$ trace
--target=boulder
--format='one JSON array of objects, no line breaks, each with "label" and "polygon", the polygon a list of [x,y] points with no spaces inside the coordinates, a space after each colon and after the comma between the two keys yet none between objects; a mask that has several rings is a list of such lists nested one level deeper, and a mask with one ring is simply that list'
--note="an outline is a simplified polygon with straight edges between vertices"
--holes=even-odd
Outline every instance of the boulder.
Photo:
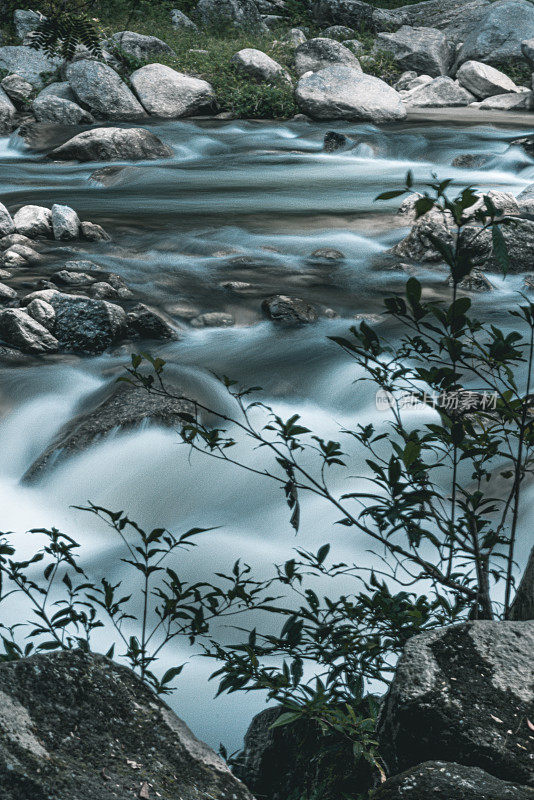
[{"label": "boulder", "polygon": [[32,108],[35,117],[38,122],[56,123],[62,125],[79,125],[84,123],[91,124],[94,120],[91,114],[82,108],[75,102],[50,94],[43,96],[39,95],[33,103]]},{"label": "boulder", "polygon": [[100,225],[86,221],[82,221],[80,227],[81,237],[86,240],[94,242],[99,241],[107,241],[112,239]]},{"label": "boulder", "polygon": [[[60,160],[97,161],[130,160],[151,160],[171,157],[173,151],[166,145],[151,131],[141,128],[130,128],[126,129],[113,127],[92,129],[78,134],[48,154],[49,158]],[[84,237],[88,238],[85,232]]]},{"label": "boulder", "polygon": [[[37,479],[47,471],[69,458],[87,449],[98,440],[120,429],[124,431],[135,429],[150,423],[166,427],[177,427],[182,421],[180,415],[185,413],[194,414],[194,405],[186,399],[176,399],[149,393],[142,387],[122,382],[114,382],[103,389],[99,390],[84,401],[83,410],[63,427],[54,439],[29,468],[23,479],[26,483]],[[171,393],[178,397],[182,394],[182,389],[171,384],[167,387]]]},{"label": "boulder", "polygon": [[65,205],[53,204],[51,211],[51,216],[53,235],[55,240],[73,240],[79,238],[80,228],[80,221],[77,213],[71,208]]},{"label": "boulder", "polygon": [[179,9],[171,9],[171,23],[173,28],[177,30],[184,30],[192,32],[198,31],[197,25]]},{"label": "boulder", "polygon": [[8,96],[0,86],[0,134],[10,133],[14,125],[14,120],[16,112],[16,109]]},{"label": "boulder", "polygon": [[217,29],[234,28],[255,33],[267,33],[268,29],[263,21],[256,5],[252,0],[199,0],[196,6],[196,13],[203,26]]},{"label": "boulder", "polygon": [[0,303],[7,303],[17,298],[17,292],[12,288],[3,283],[0,282]]},{"label": "boulder", "polygon": [[464,40],[457,57],[458,64],[473,60],[480,61],[498,66],[513,62],[520,64],[523,60],[521,45],[522,41],[534,36],[534,5],[528,0],[498,0],[492,3],[477,26],[473,28]]},{"label": "boulder", "polygon": [[39,12],[27,9],[15,9],[13,16],[13,21],[16,34],[19,39],[23,41],[29,33],[34,32],[46,18],[44,15]]},{"label": "boulder", "polygon": [[135,71],[130,77],[131,83],[144,108],[151,114],[165,118],[177,118],[189,116],[214,103],[215,96],[211,85],[206,81],[184,74],[164,65],[158,64],[150,64]]},{"label": "boulder", "polygon": [[310,71],[316,72],[322,69],[336,65],[349,67],[357,71],[361,71],[361,67],[359,62],[355,55],[347,48],[338,42],[325,38],[315,38],[307,41],[300,45],[295,52],[295,68],[297,75],[301,76]]},{"label": "boulder", "polygon": [[43,259],[33,248],[23,245],[15,244],[4,251],[3,260],[4,265],[12,267],[17,266],[25,266],[28,264],[37,263]]},{"label": "boulder", "polygon": [[[55,337],[42,325],[21,309],[8,309],[0,312],[0,336],[7,344],[16,348],[25,353],[43,353],[56,352],[58,348],[58,343]],[[2,780],[0,776],[0,786]]]},{"label": "boulder", "polygon": [[371,794],[372,800],[444,800],[534,800],[534,790],[501,780],[476,767],[438,761],[428,761],[391,778],[381,785],[379,789]]},{"label": "boulder", "polygon": [[[13,233],[3,236],[0,240],[0,249],[6,250],[14,245],[21,245],[29,247],[35,247],[37,244],[27,237],[17,233]],[[0,225],[2,218],[2,211],[0,207]],[[7,211],[6,206],[1,207]],[[14,229],[14,222],[13,224],[13,231]]]},{"label": "boulder", "polygon": [[15,230],[15,224],[8,210],[5,205],[0,202],[0,236],[5,237],[14,234]]},{"label": "boulder", "polygon": [[192,733],[184,722],[131,671],[100,655],[79,650],[66,650],[53,653],[36,655],[0,665],[0,690],[2,698],[0,745],[0,790],[3,800],[43,799],[75,800],[131,800],[136,797],[177,798],[184,800],[206,800],[213,799],[252,800],[250,793],[232,774],[226,763]]},{"label": "boulder", "polygon": [[176,332],[161,314],[142,303],[138,303],[128,314],[128,325],[131,332],[135,335],[143,338],[156,339],[167,339],[176,338]]},{"label": "boulder", "polygon": [[[433,208],[414,222],[413,226],[409,234],[390,250],[393,256],[418,262],[442,262],[442,255],[436,248],[432,240],[437,237],[446,244],[452,245],[454,229],[450,215],[444,215],[439,209]],[[398,211],[409,219],[413,216],[410,207],[417,198],[416,194],[412,198],[406,198]]]},{"label": "boulder", "polygon": [[91,60],[82,59],[69,64],[66,71],[68,81],[78,100],[85,105],[96,115],[108,119],[127,120],[145,117],[146,113],[132,92],[115,71],[109,65]]},{"label": "boulder", "polygon": [[534,715],[534,622],[510,622],[476,621],[446,627],[423,633],[409,640],[398,663],[395,676],[381,711],[378,726],[379,750],[390,774],[396,774],[423,762],[441,759],[471,767],[476,766],[503,780],[534,786],[534,761],[531,757],[532,733],[527,722]]},{"label": "boulder", "polygon": [[263,52],[259,50],[251,48],[246,48],[236,53],[232,58],[231,62],[238,71],[258,81],[270,81],[283,80],[290,83],[291,79],[290,75],[280,64]]},{"label": "boulder", "polygon": [[30,83],[20,76],[16,74],[12,74],[7,76],[1,81],[0,85],[4,91],[13,102],[23,107],[27,105],[35,90],[33,86]]},{"label": "boulder", "polygon": [[297,325],[313,323],[317,321],[318,317],[318,313],[314,306],[301,299],[290,297],[283,295],[278,295],[265,299],[262,303],[262,309],[267,316],[273,321],[282,323],[286,325]]},{"label": "boulder", "polygon": [[532,38],[521,42],[521,52],[531,68],[534,69],[534,38]]},{"label": "boulder", "polygon": [[60,344],[60,349],[85,354],[100,354],[126,333],[127,323],[126,313],[120,306],[103,300],[99,300],[73,295],[66,295],[52,290],[51,295],[45,298],[55,310],[56,320],[54,332]]},{"label": "boulder", "polygon": [[516,199],[521,213],[534,215],[534,184],[530,184],[517,195]]},{"label": "boulder", "polygon": [[49,96],[57,97],[77,103],[77,99],[68,81],[64,81],[60,82],[55,82],[50,84],[42,89],[37,96],[35,100],[39,100]]},{"label": "boulder", "polygon": [[52,215],[50,209],[35,205],[26,205],[19,209],[13,216],[13,221],[15,226],[16,232],[30,238],[45,237],[50,238],[52,235]]},{"label": "boulder", "polygon": [[357,0],[316,0],[313,4],[313,11],[314,19],[320,24],[332,24],[345,26],[360,30],[376,31],[373,18],[375,9],[371,4]]},{"label": "boulder", "polygon": [[449,107],[466,106],[475,101],[474,96],[460,85],[460,84],[449,77],[443,77],[437,78],[403,94],[403,100],[408,107]]},{"label": "boulder", "polygon": [[399,94],[383,81],[346,66],[333,66],[300,78],[294,94],[300,109],[314,119],[338,119],[361,120],[379,123],[400,120],[406,118],[406,110]]},{"label": "boulder", "polygon": [[29,303],[26,307],[26,313],[30,315],[35,320],[45,328],[52,332],[55,324],[55,312],[53,307],[48,303],[42,299],[36,298]]},{"label": "boulder", "polygon": [[491,66],[478,61],[467,61],[461,65],[457,72],[456,77],[460,85],[480,100],[496,95],[518,91],[518,87],[507,75]]},{"label": "boulder", "polygon": [[112,51],[116,49],[128,56],[128,57],[142,61],[149,61],[162,54],[167,55],[175,55],[174,50],[166,43],[157,37],[148,35],[144,35],[130,31],[120,31],[112,35],[105,45]]},{"label": "boulder", "polygon": [[523,111],[528,111],[534,108],[534,92],[521,92],[519,93],[509,93],[497,95],[489,97],[477,104],[479,109],[484,110]]},{"label": "boulder", "polygon": [[284,44],[288,44],[294,47],[297,47],[302,44],[307,40],[306,34],[299,28],[293,28],[289,30],[282,36],[280,41]]},{"label": "boulder", "polygon": [[385,51],[391,54],[398,65],[405,70],[414,70],[419,73],[425,73],[433,77],[448,75],[453,59],[453,47],[443,32],[434,28],[402,26],[398,31],[391,33],[380,33],[375,39],[374,51]]},{"label": "boulder", "polygon": [[235,323],[235,319],[233,315],[225,312],[208,312],[199,315],[190,321],[190,324],[194,327],[198,328],[209,327],[232,327]]},{"label": "boulder", "polygon": [[[513,224],[502,227],[502,231],[507,247],[510,264],[509,269],[510,273],[532,272],[532,253],[534,249],[534,221],[529,219],[518,219]],[[501,272],[501,268],[498,262],[492,255],[492,236],[489,230],[480,233],[480,228],[474,225],[464,228],[464,245],[468,251],[470,259],[474,266],[482,268],[488,271]]]},{"label": "boulder", "polygon": [[36,88],[42,88],[44,81],[42,75],[44,73],[53,73],[61,66],[62,60],[59,58],[46,55],[43,50],[36,50],[22,45],[20,46],[8,46],[0,47],[0,70],[7,70],[8,74],[15,73]]},{"label": "boulder", "polygon": [[355,34],[354,29],[347,26],[339,25],[335,25],[327,28],[321,32],[321,37],[333,39],[338,41],[342,41],[354,38]]},{"label": "boulder", "polygon": [[355,143],[345,135],[335,131],[329,131],[324,135],[323,142],[323,149],[328,153],[346,149]]}]

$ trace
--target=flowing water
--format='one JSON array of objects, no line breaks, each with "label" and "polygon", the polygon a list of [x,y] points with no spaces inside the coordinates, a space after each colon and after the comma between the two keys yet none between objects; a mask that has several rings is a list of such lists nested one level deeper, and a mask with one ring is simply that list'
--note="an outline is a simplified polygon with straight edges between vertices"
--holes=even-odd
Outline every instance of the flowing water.
[{"label": "flowing water", "polygon": [[[520,123],[482,125],[417,121],[380,129],[368,124],[335,126],[360,143],[353,151],[324,154],[321,143],[328,126],[307,123],[187,122],[154,124],[155,132],[174,149],[171,160],[126,165],[99,178],[91,175],[105,164],[58,164],[25,147],[18,137],[0,140],[0,189],[3,202],[12,209],[24,204],[69,203],[86,219],[102,224],[112,236],[112,242],[63,245],[52,251],[51,272],[70,258],[86,258],[121,275],[141,299],[173,316],[178,305],[233,313],[237,324],[234,328],[198,330],[185,325],[180,341],[151,348],[168,360],[181,382],[214,402],[223,402],[222,392],[211,371],[264,387],[262,398],[284,416],[299,412],[308,426],[321,434],[335,436],[339,427],[377,418],[372,390],[353,387],[354,367],[326,336],[346,330],[356,315],[377,313],[384,295],[401,286],[406,276],[374,268],[371,260],[406,234],[393,203],[373,203],[376,193],[400,186],[409,167],[418,181],[451,176],[455,185],[519,192],[534,180],[534,162],[509,142],[531,131]],[[96,358],[55,357],[39,363],[0,366],[0,509],[0,529],[15,531],[22,551],[30,547],[29,527],[56,525],[83,543],[89,567],[96,576],[104,571],[116,581],[124,574],[119,544],[90,517],[70,507],[88,500],[112,509],[123,508],[142,524],[166,526],[178,532],[193,526],[221,525],[182,565],[190,578],[207,579],[215,569],[226,571],[239,556],[261,574],[290,555],[295,544],[314,549],[333,539],[337,558],[367,562],[366,544],[357,542],[349,531],[332,527],[335,516],[315,499],[304,500],[300,538],[294,537],[280,490],[257,476],[188,453],[172,431],[151,427],[106,439],[28,486],[18,482],[28,467],[87,396],[119,375],[129,356],[125,347]],[[206,680],[214,665],[191,655],[186,646],[177,645],[165,665],[190,660],[171,703],[197,734],[216,747],[221,740],[233,750],[263,698],[252,695],[233,695],[212,701],[216,686]],[[290,293],[336,311],[338,318],[322,317],[315,326],[282,331],[260,317],[261,298],[274,293]],[[491,277],[496,291],[477,300],[483,315],[505,325],[506,311],[522,287],[521,277]],[[307,258],[320,246],[341,249],[346,259],[336,267],[319,267]],[[452,158],[464,152],[489,156],[483,169],[467,170],[451,167]],[[431,292],[445,293],[445,274],[433,270],[421,276]],[[253,284],[246,293],[233,294],[220,285],[227,280]],[[21,287],[32,278],[31,269],[21,277]],[[265,456],[258,452],[254,457],[256,467]]]}]

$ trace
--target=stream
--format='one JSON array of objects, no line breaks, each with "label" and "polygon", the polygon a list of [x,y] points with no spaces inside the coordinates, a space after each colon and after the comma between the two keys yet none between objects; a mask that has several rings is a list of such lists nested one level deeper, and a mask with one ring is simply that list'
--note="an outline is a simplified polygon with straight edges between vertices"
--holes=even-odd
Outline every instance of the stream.
[{"label": "stream", "polygon": [[[53,163],[15,137],[0,139],[0,188],[2,201],[12,212],[24,204],[68,203],[85,219],[101,224],[111,235],[111,242],[61,244],[53,252],[52,272],[69,259],[88,259],[120,275],[142,301],[159,309],[184,327],[178,341],[150,347],[169,363],[184,385],[195,387],[213,404],[224,394],[212,373],[225,374],[246,385],[263,386],[262,398],[284,417],[298,412],[313,431],[335,438],[339,427],[377,419],[372,388],[354,387],[355,368],[328,336],[346,331],[358,315],[377,314],[386,295],[402,287],[407,275],[373,267],[373,258],[408,232],[395,212],[399,202],[374,203],[377,193],[400,187],[409,168],[418,184],[436,176],[452,178],[455,186],[518,192],[534,181],[534,161],[509,142],[532,132],[527,123],[508,117],[480,124],[417,119],[381,129],[369,124],[335,124],[335,129],[357,140],[356,149],[328,154],[322,148],[323,135],[333,124],[295,122],[195,121],[154,123],[152,130],[175,151],[169,161],[117,164],[100,179],[91,176],[106,164]],[[84,544],[85,562],[96,576],[104,572],[116,583],[124,574],[119,544],[98,521],[70,507],[88,501],[113,509],[124,509],[141,524],[183,531],[193,526],[221,526],[183,559],[182,572],[192,579],[208,579],[214,570],[229,571],[236,557],[251,564],[260,576],[269,574],[270,565],[290,557],[296,545],[314,549],[330,540],[338,559],[368,563],[367,547],[347,529],[331,525],[337,517],[314,498],[303,499],[301,531],[296,539],[280,489],[257,476],[188,452],[173,431],[152,426],[110,437],[45,474],[35,485],[20,484],[21,476],[88,395],[120,375],[133,348],[118,347],[98,357],[53,356],[34,364],[0,364],[0,530],[15,531],[22,552],[35,543],[24,532],[33,527],[57,526]],[[231,753],[238,747],[253,714],[263,707],[264,698],[253,694],[234,694],[213,700],[217,684],[207,682],[214,663],[192,656],[186,643],[176,645],[161,667],[189,661],[169,702],[199,737],[217,749],[222,741]],[[321,316],[318,323],[296,329],[280,329],[260,315],[261,300],[271,294],[291,294],[336,312],[338,317]],[[490,276],[495,291],[475,297],[481,316],[508,325],[506,313],[522,289],[522,276]],[[184,308],[233,313],[235,327],[195,329],[179,318]],[[341,264],[318,268],[308,259],[313,251],[326,247],[341,250],[345,257]],[[436,269],[417,274],[431,292],[446,293],[445,273]],[[488,156],[483,168],[475,170],[451,167],[453,158],[464,153]],[[253,285],[242,293],[230,292],[220,284],[232,280]],[[524,559],[528,545],[524,535],[517,558]],[[20,280],[31,281],[31,267]],[[267,456],[257,453],[257,465]]]}]

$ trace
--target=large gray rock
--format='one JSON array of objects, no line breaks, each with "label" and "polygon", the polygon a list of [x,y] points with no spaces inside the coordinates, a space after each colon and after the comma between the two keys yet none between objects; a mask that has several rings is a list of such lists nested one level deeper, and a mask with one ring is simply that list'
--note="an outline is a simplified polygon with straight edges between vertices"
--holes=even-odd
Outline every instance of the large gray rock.
[{"label": "large gray rock", "polygon": [[448,77],[442,76],[422,85],[403,94],[403,99],[408,107],[451,107],[466,106],[475,101],[474,96],[455,81]]},{"label": "large gray rock", "polygon": [[173,28],[177,30],[183,30],[191,32],[198,31],[198,26],[188,17],[179,9],[172,9],[171,12],[171,23]]},{"label": "large gray rock", "polygon": [[24,107],[29,101],[35,91],[34,87],[30,83],[20,76],[15,74],[12,74],[5,77],[0,84],[2,88],[11,100],[15,103]]},{"label": "large gray rock", "polygon": [[143,61],[147,61],[162,54],[171,55],[175,55],[173,49],[166,43],[160,39],[154,36],[144,35],[130,31],[120,31],[111,36],[105,45],[112,51],[116,48],[128,56]]},{"label": "large gray rock", "polygon": [[66,205],[54,204],[51,209],[51,218],[54,240],[74,240],[79,238],[80,228],[80,221],[78,215],[73,209]]},{"label": "large gray rock", "polygon": [[510,92],[517,92],[518,88],[516,85],[506,74],[487,64],[477,61],[470,60],[463,63],[457,72],[456,77],[461,86],[462,86],[470,92],[478,99],[482,100],[489,97]]},{"label": "large gray rock", "polygon": [[40,100],[45,97],[52,96],[57,97],[77,103],[77,99],[68,81],[63,81],[61,82],[55,82],[50,84],[42,89],[37,96],[35,100]]},{"label": "large gray rock", "polygon": [[373,18],[375,10],[373,6],[361,0],[316,0],[313,4],[313,14],[318,23],[323,24],[331,24],[347,26],[357,30],[364,29],[371,31],[376,31]]},{"label": "large gray rock", "polygon": [[37,88],[42,88],[44,82],[42,77],[42,73],[52,73],[56,71],[62,62],[59,58],[48,56],[41,50],[37,50],[24,46],[5,46],[0,48],[0,69],[7,70],[8,74],[15,73]]},{"label": "large gray rock", "polygon": [[282,36],[280,40],[283,44],[287,44],[293,47],[297,47],[302,44],[307,40],[306,34],[299,28],[291,28]]},{"label": "large gray rock", "polygon": [[42,299],[36,298],[26,306],[26,313],[48,330],[52,331],[55,324],[55,312],[52,306]]},{"label": "large gray rock", "polygon": [[13,216],[16,232],[30,238],[34,238],[42,236],[47,237],[51,237],[52,231],[51,210],[45,207],[34,205],[27,205],[20,208]]},{"label": "large gray rock", "polygon": [[47,18],[44,15],[37,11],[26,9],[15,9],[13,16],[13,21],[17,37],[22,41],[24,40],[27,35],[37,29],[41,23]]},{"label": "large gray rock", "polygon": [[372,800],[534,800],[534,789],[503,781],[476,767],[438,761],[428,761],[391,778],[381,785],[372,795]]},{"label": "large gray rock", "polygon": [[10,132],[13,126],[16,111],[15,107],[3,89],[0,86],[0,133],[3,134]]},{"label": "large gray rock", "polygon": [[[527,219],[519,219],[510,225],[502,226],[502,232],[507,248],[510,264],[508,270],[512,273],[532,272],[532,254],[534,250],[534,221]],[[480,228],[474,225],[465,227],[463,242],[468,251],[470,259],[474,266],[482,268],[488,271],[500,272],[501,268],[498,261],[492,255],[492,237],[490,229],[480,233]]]},{"label": "large gray rock", "polygon": [[5,205],[0,202],[0,237],[10,236],[10,235],[15,233],[15,225],[11,215]]},{"label": "large gray rock", "polygon": [[534,69],[534,38],[530,38],[521,42],[521,51],[523,55],[532,69]]},{"label": "large gray rock", "polygon": [[54,333],[60,344],[61,349],[86,354],[96,354],[101,353],[125,334],[127,326],[127,319],[126,314],[120,306],[106,301],[90,299],[86,297],[67,295],[54,291],[47,300],[54,309],[56,314]]},{"label": "large gray rock", "polygon": [[[41,353],[56,352],[58,348],[58,343],[55,337],[42,325],[21,309],[8,309],[0,312],[0,338],[9,345],[14,347],[25,353]],[[0,776],[0,786],[2,780]]]},{"label": "large gray rock", "polygon": [[214,102],[215,98],[213,89],[208,82],[179,72],[167,66],[159,64],[149,64],[135,71],[130,77],[131,84],[144,107],[150,114],[165,118],[177,118],[189,116],[208,106]]},{"label": "large gray rock", "polygon": [[466,37],[458,54],[457,63],[473,60],[480,61],[498,66],[505,65],[510,62],[521,63],[523,59],[521,48],[521,42],[534,36],[534,4],[526,0],[499,0],[492,4],[479,23]]},{"label": "large gray rock", "polygon": [[176,332],[161,314],[142,303],[139,303],[131,309],[128,315],[128,323],[130,332],[137,336],[150,339],[169,339],[178,337]]},{"label": "large gray rock", "polygon": [[534,107],[534,92],[521,92],[519,93],[509,93],[492,96],[487,98],[478,104],[478,108],[484,110],[523,111],[531,111]]},{"label": "large gray rock", "polygon": [[298,47],[295,52],[295,70],[300,77],[309,71],[316,72],[322,69],[336,65],[350,67],[355,70],[361,71],[361,67],[359,62],[355,55],[346,47],[337,41],[325,38],[314,38],[305,42]]},{"label": "large gray rock", "polygon": [[453,59],[453,47],[443,32],[432,28],[403,26],[398,31],[391,33],[380,33],[376,38],[374,47],[375,51],[385,51],[390,53],[401,68],[427,74],[433,77],[448,75]]},{"label": "large gray rock", "polygon": [[233,776],[225,762],[206,745],[195,737],[184,722],[131,671],[102,656],[77,650],[67,650],[49,654],[41,654],[0,665],[0,692],[2,697],[0,735],[0,794],[4,800],[74,800],[131,800],[135,797],[178,798],[185,800],[253,800],[247,789]]},{"label": "large gray rock", "polygon": [[49,158],[61,160],[98,161],[129,160],[151,160],[170,157],[173,151],[156,136],[152,132],[142,128],[96,128],[76,135],[71,139],[48,154]]},{"label": "large gray rock", "polygon": [[239,51],[232,57],[231,62],[238,71],[258,81],[270,81],[282,79],[287,82],[291,81],[289,74],[279,63],[263,52],[253,48],[246,48]]},{"label": "large gray rock", "polygon": [[390,774],[396,774],[425,761],[442,760],[478,767],[503,780],[534,786],[534,761],[532,757],[532,733],[526,721],[534,715],[534,622],[507,622],[477,621],[446,627],[418,635],[409,640],[398,663],[396,673],[380,715],[378,730],[380,752]]},{"label": "large gray rock", "polygon": [[364,120],[379,123],[404,119],[406,115],[406,110],[399,94],[380,79],[367,75],[345,66],[335,66],[301,77],[295,90],[295,98],[301,110],[313,118],[330,120],[337,119]]},{"label": "large gray rock", "polygon": [[79,101],[86,105],[96,115],[107,119],[126,120],[139,118],[146,116],[146,112],[131,91],[116,72],[108,65],[95,61],[82,59],[69,64],[66,71],[68,81]]},{"label": "large gray rock", "polygon": [[196,14],[204,26],[218,29],[225,28],[235,28],[256,33],[268,33],[268,28],[263,21],[256,5],[252,0],[199,0],[196,7]]},{"label": "large gray rock", "polygon": [[95,120],[90,113],[83,109],[75,102],[50,94],[43,96],[39,95],[33,103],[32,108],[35,117],[38,122],[56,123],[62,125],[79,125],[85,123],[91,124]]}]

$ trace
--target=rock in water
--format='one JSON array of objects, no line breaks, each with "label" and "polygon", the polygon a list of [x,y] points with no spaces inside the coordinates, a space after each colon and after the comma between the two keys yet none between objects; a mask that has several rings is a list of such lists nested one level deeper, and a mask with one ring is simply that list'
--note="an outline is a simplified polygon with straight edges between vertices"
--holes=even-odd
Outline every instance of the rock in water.
[{"label": "rock in water", "polygon": [[534,800],[534,790],[507,782],[501,781],[478,767],[467,767],[459,764],[436,761],[421,764],[389,779],[371,794],[374,800]]},{"label": "rock in water", "polygon": [[405,70],[414,70],[418,73],[425,73],[433,77],[447,75],[451,66],[453,55],[453,48],[444,33],[436,29],[425,27],[417,28],[403,25],[396,33],[381,33],[376,38],[374,47],[375,51],[385,51],[391,54],[398,65]]},{"label": "rock in water", "polygon": [[50,654],[42,654],[0,665],[0,689],[2,700],[0,713],[0,794],[3,800],[74,800],[112,800],[129,800],[140,796],[139,786],[149,784],[149,797],[189,800],[254,800],[249,792],[232,774],[224,761],[193,735],[185,723],[132,672],[97,654],[69,650]]},{"label": "rock in water", "polygon": [[96,161],[131,160],[151,160],[171,157],[173,150],[166,145],[152,132],[142,128],[97,128],[78,134],[48,154],[49,158],[61,160]]},{"label": "rock in water", "polygon": [[298,105],[304,113],[315,119],[344,119],[369,121],[379,123],[405,119],[407,111],[399,94],[380,79],[367,75],[345,66],[333,66],[305,76],[300,79],[296,88],[295,95]]},{"label": "rock in water", "polygon": [[80,296],[67,295],[52,291],[51,296],[47,301],[54,308],[56,315],[54,334],[60,343],[61,349],[84,354],[97,354],[101,353],[117,340],[126,332],[127,324],[126,314],[120,306],[106,301],[91,299]]},{"label": "rock in water", "polygon": [[179,118],[191,115],[213,103],[215,99],[214,90],[208,82],[179,72],[167,66],[160,64],[149,64],[133,72],[130,77],[131,83],[145,109],[151,114],[165,118]]},{"label": "rock in water", "polygon": [[80,226],[80,221],[76,212],[71,208],[64,205],[54,204],[51,209],[51,219],[54,239],[59,240],[73,240],[79,238]]},{"label": "rock in water", "polygon": [[141,118],[147,115],[144,109],[131,91],[116,72],[109,66],[100,62],[82,59],[69,64],[66,72],[68,81],[79,101],[86,105],[94,113],[107,119],[127,120]]},{"label": "rock in water", "polygon": [[521,42],[534,36],[534,4],[526,0],[499,0],[492,4],[478,24],[467,35],[457,57],[457,63],[474,60],[498,66],[508,64],[512,62],[519,64],[523,61]]},{"label": "rock in water", "polygon": [[478,767],[503,780],[534,786],[534,762],[532,758],[532,733],[526,721],[534,716],[534,622],[506,622],[478,621],[451,626],[424,633],[409,640],[401,657],[379,720],[379,749],[391,775],[426,761],[443,760]]},{"label": "rock in water", "polygon": [[318,317],[317,311],[313,306],[298,298],[294,298],[283,295],[278,295],[265,299],[262,303],[262,309],[271,320],[288,325],[297,325],[313,323],[317,321]]},{"label": "rock in water", "polygon": [[8,236],[15,233],[15,225],[10,213],[6,207],[0,202],[0,237]]},{"label": "rock in water", "polygon": [[143,303],[138,303],[128,314],[128,322],[130,330],[135,335],[145,338],[162,339],[176,338],[176,332],[160,313],[151,309]]},{"label": "rock in water", "polygon": [[8,344],[26,353],[43,353],[56,352],[58,348],[58,343],[55,337],[42,325],[21,309],[8,309],[0,313],[0,337]]},{"label": "rock in water", "polygon": [[315,72],[334,65],[342,65],[350,67],[358,71],[362,71],[360,63],[354,54],[348,48],[336,41],[326,38],[314,38],[305,42],[298,47],[295,52],[295,68],[298,75],[301,76],[310,71]]},{"label": "rock in water", "polygon": [[457,79],[461,86],[470,92],[477,98],[481,100],[490,97],[510,92],[517,92],[517,86],[507,75],[491,66],[477,61],[465,61],[457,72]]},{"label": "rock in water", "polygon": [[40,236],[51,237],[52,233],[52,215],[49,208],[33,205],[27,205],[19,209],[14,215],[13,220],[15,226],[16,232],[30,238],[35,238]]}]

